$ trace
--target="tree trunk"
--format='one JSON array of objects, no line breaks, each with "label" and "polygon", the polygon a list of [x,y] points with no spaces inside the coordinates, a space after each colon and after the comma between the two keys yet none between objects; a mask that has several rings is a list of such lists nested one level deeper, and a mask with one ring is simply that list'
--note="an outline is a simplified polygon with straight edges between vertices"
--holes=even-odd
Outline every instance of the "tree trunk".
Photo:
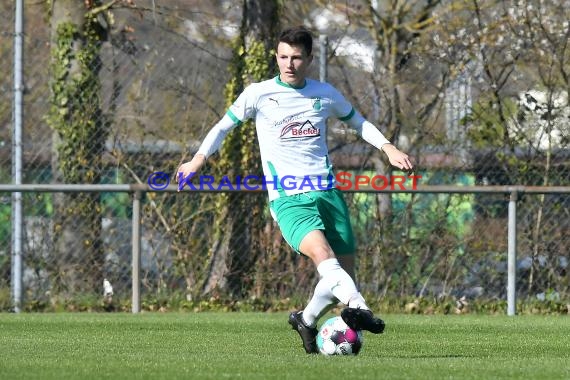
[{"label": "tree trunk", "polygon": [[[264,230],[263,216],[266,205],[266,194],[223,193],[217,199],[217,210],[213,247],[211,252],[208,276],[204,284],[203,291],[208,293],[217,288],[226,290],[229,294],[239,296],[247,294],[253,286],[254,265],[260,253],[261,246],[259,242]],[[243,15],[240,36],[234,48],[234,57],[230,66],[233,78],[226,88],[227,105],[231,104],[248,83],[266,80],[273,71],[273,57],[272,50],[277,36],[279,20],[279,6],[277,0],[243,0]],[[254,124],[249,121],[227,136],[216,165],[217,179],[225,175],[235,179],[237,175],[253,174],[261,176],[262,172],[257,138]]]},{"label": "tree trunk", "polygon": [[[100,184],[101,157],[106,137],[106,130],[100,106],[99,51],[104,34],[94,17],[86,17],[88,10],[84,2],[73,0],[54,0],[52,4],[51,37],[51,101],[48,122],[53,130],[52,170],[54,183]],[[66,298],[74,294],[91,295],[102,290],[104,256],[102,246],[101,206],[98,193],[54,194],[54,269],[52,294]]]}]

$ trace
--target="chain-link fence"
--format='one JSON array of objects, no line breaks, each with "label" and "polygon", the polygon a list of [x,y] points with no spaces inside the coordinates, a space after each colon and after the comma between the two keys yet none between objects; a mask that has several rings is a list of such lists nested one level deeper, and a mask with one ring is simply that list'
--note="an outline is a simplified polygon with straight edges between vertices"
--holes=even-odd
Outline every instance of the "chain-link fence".
[{"label": "chain-link fence", "polygon": [[[225,17],[212,13],[205,1],[199,12],[178,13],[167,6],[154,11],[126,9],[114,10],[115,25],[90,62],[98,79],[95,87],[74,94],[79,115],[65,115],[70,124],[83,126],[69,134],[58,123],[58,101],[51,55],[58,51],[53,45],[45,8],[33,2],[25,5],[24,74],[23,183],[92,183],[112,184],[145,183],[153,172],[171,173],[196,150],[200,140],[225,111],[224,88],[231,75],[226,70],[232,57],[229,41],[239,26],[240,9],[226,4]],[[382,80],[388,74],[379,67],[380,76],[366,70],[366,57],[343,56],[347,38],[367,40],[369,34],[343,27],[329,33],[328,79],[363,113],[383,128],[397,115],[401,128],[390,137],[416,158],[421,185],[567,185],[570,181],[568,96],[558,90],[541,88],[523,78],[509,80],[509,88],[491,99],[486,91],[493,88],[493,71],[484,65],[486,57],[470,65],[464,73],[436,81],[433,65],[419,63],[426,59],[441,68],[428,49],[416,51],[417,61],[402,68],[396,96]],[[184,193],[149,193],[143,198],[142,231],[143,298],[165,303],[177,297],[196,303],[205,297],[270,300],[275,304],[296,298],[306,300],[316,276],[310,261],[298,256],[285,244],[265,205],[265,193]],[[505,299],[506,287],[507,201],[502,194],[384,194],[346,193],[358,244],[358,280],[363,291],[383,298],[443,296]],[[26,309],[38,309],[100,300],[105,277],[115,288],[115,299],[129,301],[131,289],[131,195],[126,193],[75,193],[23,193],[23,274]],[[570,256],[570,195],[526,195],[518,202],[518,288],[520,296],[556,301],[569,299],[568,260]],[[331,123],[329,141],[335,170],[367,175],[392,174],[380,154],[360,142],[339,123]],[[0,179],[3,184],[12,182],[13,77],[4,73],[0,78]],[[12,197],[4,192],[0,199],[0,310],[10,309],[12,230]],[[0,72],[13,73],[14,5],[3,3],[1,11]],[[400,111],[382,108],[385,101],[393,105],[397,95]],[[561,70],[568,70],[567,53],[563,52]],[[215,174],[214,167],[205,168],[204,174]]]}]

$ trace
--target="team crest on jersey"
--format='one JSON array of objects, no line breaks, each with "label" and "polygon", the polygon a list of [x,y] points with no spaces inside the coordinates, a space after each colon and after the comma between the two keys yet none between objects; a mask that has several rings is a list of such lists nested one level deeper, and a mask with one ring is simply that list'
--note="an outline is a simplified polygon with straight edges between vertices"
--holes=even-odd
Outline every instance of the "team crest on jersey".
[{"label": "team crest on jersey", "polygon": [[321,98],[319,97],[312,97],[311,100],[313,109],[316,111],[317,111],[321,110],[322,106],[321,102]]},{"label": "team crest on jersey", "polygon": [[311,137],[315,137],[320,136],[320,129],[314,127],[312,123],[308,119],[304,122],[294,122],[290,123],[283,127],[281,133],[280,138],[285,139],[296,138]]}]

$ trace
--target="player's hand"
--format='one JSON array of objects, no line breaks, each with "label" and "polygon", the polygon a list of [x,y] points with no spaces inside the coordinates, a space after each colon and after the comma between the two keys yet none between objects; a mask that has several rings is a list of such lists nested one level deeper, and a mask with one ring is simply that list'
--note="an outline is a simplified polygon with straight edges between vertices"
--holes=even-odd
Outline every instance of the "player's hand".
[{"label": "player's hand", "polygon": [[205,163],[206,159],[204,155],[196,154],[192,160],[181,165],[180,165],[175,174],[175,177],[178,184],[178,191],[183,190],[185,183],[189,180],[196,175]]},{"label": "player's hand", "polygon": [[404,153],[397,149],[394,145],[390,144],[386,144],[382,146],[382,150],[387,154],[390,164],[404,171],[413,171],[413,165],[408,155]]}]

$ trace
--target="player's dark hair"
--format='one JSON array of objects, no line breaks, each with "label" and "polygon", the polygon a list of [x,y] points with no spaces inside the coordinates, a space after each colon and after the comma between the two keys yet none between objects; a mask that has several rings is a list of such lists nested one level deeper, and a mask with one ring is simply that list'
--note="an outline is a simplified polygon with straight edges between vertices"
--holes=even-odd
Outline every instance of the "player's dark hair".
[{"label": "player's dark hair", "polygon": [[303,26],[298,26],[296,27],[289,28],[281,32],[280,37],[279,35],[277,46],[281,41],[290,45],[303,46],[308,56],[312,53],[313,38],[310,30]]}]

